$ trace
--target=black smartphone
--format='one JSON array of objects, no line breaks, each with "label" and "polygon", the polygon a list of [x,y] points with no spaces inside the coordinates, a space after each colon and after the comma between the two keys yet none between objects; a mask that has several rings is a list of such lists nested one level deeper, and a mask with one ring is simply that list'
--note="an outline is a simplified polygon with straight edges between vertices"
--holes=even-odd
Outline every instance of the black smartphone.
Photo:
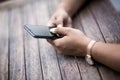
[{"label": "black smartphone", "polygon": [[50,29],[54,27],[45,26],[41,25],[26,25],[25,24],[24,29],[35,38],[45,38],[49,39],[56,38],[60,38],[60,35],[51,33],[50,30]]}]

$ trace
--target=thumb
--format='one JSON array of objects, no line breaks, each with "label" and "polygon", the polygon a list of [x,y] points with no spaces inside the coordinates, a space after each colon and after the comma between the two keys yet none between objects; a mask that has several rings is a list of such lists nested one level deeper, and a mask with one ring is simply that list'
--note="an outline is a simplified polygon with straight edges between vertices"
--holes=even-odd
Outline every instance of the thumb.
[{"label": "thumb", "polygon": [[47,26],[52,27],[56,26],[55,25],[54,21],[50,21],[52,20],[48,21]]},{"label": "thumb", "polygon": [[64,27],[56,27],[58,28],[54,28],[50,29],[50,32],[59,34],[65,36],[67,35],[67,29]]},{"label": "thumb", "polygon": [[62,16],[58,17],[56,20],[56,24],[58,28],[59,26],[62,27],[64,26],[64,20]]}]

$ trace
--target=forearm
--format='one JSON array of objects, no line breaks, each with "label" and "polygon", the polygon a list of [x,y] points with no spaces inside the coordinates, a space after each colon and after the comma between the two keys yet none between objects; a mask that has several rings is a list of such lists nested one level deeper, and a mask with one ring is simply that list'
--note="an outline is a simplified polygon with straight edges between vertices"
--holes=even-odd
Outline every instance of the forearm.
[{"label": "forearm", "polygon": [[65,9],[70,16],[73,16],[77,11],[84,3],[86,0],[62,0],[62,1],[59,6],[59,8],[61,8]]},{"label": "forearm", "polygon": [[97,61],[115,70],[120,72],[120,45],[114,44],[107,44],[99,42],[95,44],[92,50],[92,57]]}]

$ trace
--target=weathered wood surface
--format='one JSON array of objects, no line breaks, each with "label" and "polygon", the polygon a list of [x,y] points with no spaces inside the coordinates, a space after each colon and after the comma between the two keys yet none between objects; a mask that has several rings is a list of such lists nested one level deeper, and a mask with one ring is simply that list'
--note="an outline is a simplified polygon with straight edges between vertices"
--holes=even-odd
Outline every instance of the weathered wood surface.
[{"label": "weathered wood surface", "polygon": [[[21,5],[18,0],[14,6],[15,2],[9,3],[3,3],[5,4],[0,3],[1,8],[0,9],[0,80],[120,80],[120,73],[114,71],[105,66],[98,63],[97,62],[95,66],[90,66],[85,62],[84,58],[79,57],[75,57],[63,56],[57,53],[53,47],[44,39],[38,39],[40,40],[35,39],[28,34],[23,28],[24,23],[25,24],[42,25],[46,25],[50,17],[56,8],[56,7],[60,0],[27,0],[30,2],[26,4],[23,1],[24,5]],[[74,28],[80,29],[82,31],[88,36],[98,41],[102,41],[108,43],[120,43],[120,24],[119,19],[120,21],[120,16],[116,11],[108,0],[101,0],[93,2],[92,2],[83,10],[78,12],[76,16],[75,16],[73,20],[73,24]],[[7,4],[12,5],[11,7],[5,6]],[[14,7],[17,6],[16,4],[19,4],[19,7]]]},{"label": "weathered wood surface", "polygon": [[9,43],[8,36],[9,35],[8,32],[9,34],[8,27],[8,11],[2,11],[4,12],[0,12],[0,19],[1,17],[0,22],[0,80],[7,80],[8,78],[8,59],[9,59],[8,57],[9,53],[8,55],[9,51],[8,46],[9,46],[8,41]]},{"label": "weathered wood surface", "polygon": [[[24,43],[25,57],[25,61],[26,67],[25,65],[26,71],[26,79],[29,80],[38,80],[38,79],[42,80],[42,78],[43,78],[41,74],[42,74],[42,72],[40,60],[39,51],[38,44],[38,40],[33,38],[33,37],[29,35],[25,30],[24,33]],[[34,17],[35,17],[35,13],[33,13],[33,11],[32,6],[28,4],[29,5],[27,5],[22,9],[23,17],[23,23],[24,25],[27,24],[35,25],[36,23],[36,21]],[[20,25],[23,27],[25,26]]]}]

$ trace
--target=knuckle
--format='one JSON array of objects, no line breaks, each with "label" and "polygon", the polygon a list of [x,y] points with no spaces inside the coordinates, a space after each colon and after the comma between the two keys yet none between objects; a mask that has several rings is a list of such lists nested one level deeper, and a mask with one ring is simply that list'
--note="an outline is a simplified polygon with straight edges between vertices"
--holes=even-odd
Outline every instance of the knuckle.
[{"label": "knuckle", "polygon": [[66,33],[71,33],[72,31],[72,30],[69,26],[66,31],[68,32]]},{"label": "knuckle", "polygon": [[51,21],[55,21],[56,19],[55,15],[54,17],[53,15],[50,20]]},{"label": "knuckle", "polygon": [[54,43],[57,48],[61,48],[61,44],[58,42],[54,42]]},{"label": "knuckle", "polygon": [[61,29],[62,28],[58,27],[57,26],[56,31],[60,31]]},{"label": "knuckle", "polygon": [[57,43],[54,45],[58,48],[61,48],[61,45],[58,43]]},{"label": "knuckle", "polygon": [[72,23],[72,19],[69,17],[68,19],[69,23]]},{"label": "knuckle", "polygon": [[63,24],[63,20],[56,20],[56,23],[59,24]]}]

